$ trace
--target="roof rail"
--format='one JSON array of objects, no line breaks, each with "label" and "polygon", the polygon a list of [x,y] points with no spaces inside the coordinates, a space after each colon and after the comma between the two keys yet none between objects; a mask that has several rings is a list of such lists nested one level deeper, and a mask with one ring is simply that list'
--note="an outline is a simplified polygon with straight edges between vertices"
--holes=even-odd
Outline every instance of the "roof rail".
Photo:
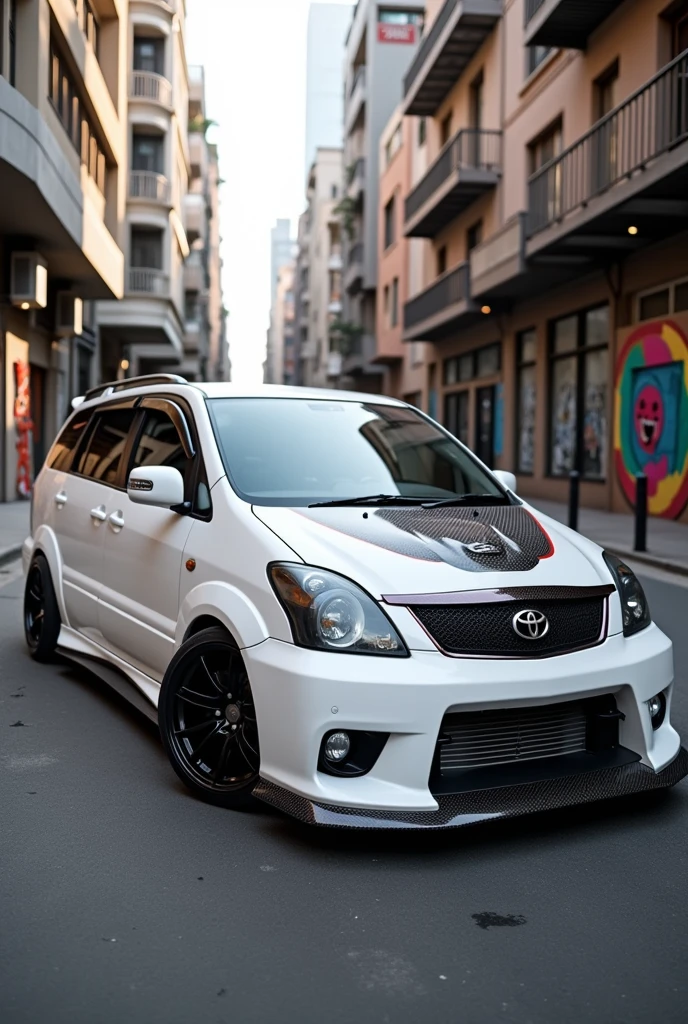
[{"label": "roof rail", "polygon": [[146,385],[167,384],[188,384],[187,380],[181,376],[170,374],[150,374],[102,384],[85,392],[82,401],[88,401],[97,397],[103,397],[124,390],[141,387]]}]

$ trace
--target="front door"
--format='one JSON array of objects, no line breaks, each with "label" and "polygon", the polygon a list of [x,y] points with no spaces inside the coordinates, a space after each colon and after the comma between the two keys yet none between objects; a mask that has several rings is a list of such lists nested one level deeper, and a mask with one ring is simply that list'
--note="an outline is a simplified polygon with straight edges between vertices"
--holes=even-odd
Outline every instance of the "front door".
[{"label": "front door", "polygon": [[494,459],[494,424],[495,390],[494,386],[479,387],[476,392],[476,436],[475,453],[482,462],[489,468],[493,467]]},{"label": "front door", "polygon": [[[174,651],[174,642],[179,610],[180,579],[183,553],[194,519],[165,509],[136,504],[130,501],[126,493],[120,493],[117,506],[108,520],[105,534],[101,575],[103,584],[99,609],[100,630],[107,648],[155,679],[161,680]],[[193,486],[196,459],[188,457],[182,437],[170,414],[162,408],[147,408],[141,434],[136,443],[129,470],[143,466],[171,466],[181,471],[189,487]],[[179,410],[171,402],[169,408]]]}]

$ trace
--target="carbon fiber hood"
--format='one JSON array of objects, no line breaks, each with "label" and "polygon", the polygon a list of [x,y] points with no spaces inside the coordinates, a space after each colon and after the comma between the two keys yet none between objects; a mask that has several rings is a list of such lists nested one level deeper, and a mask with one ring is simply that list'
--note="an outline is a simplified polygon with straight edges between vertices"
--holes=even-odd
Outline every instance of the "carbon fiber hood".
[{"label": "carbon fiber hood", "polygon": [[375,595],[397,593],[438,593],[503,585],[596,585],[603,579],[595,565],[596,547],[563,527],[548,521],[524,505],[475,508],[453,507],[425,509],[419,507],[397,508],[302,508],[254,507],[255,515],[286,542],[303,561],[350,577]]}]

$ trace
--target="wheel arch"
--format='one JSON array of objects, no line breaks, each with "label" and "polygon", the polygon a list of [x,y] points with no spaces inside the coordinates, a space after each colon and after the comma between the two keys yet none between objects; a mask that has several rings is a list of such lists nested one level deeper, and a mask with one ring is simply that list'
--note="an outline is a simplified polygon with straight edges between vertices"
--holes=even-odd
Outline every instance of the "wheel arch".
[{"label": "wheel arch", "polygon": [[56,597],[61,620],[63,624],[68,624],[64,599],[63,585],[62,562],[57,539],[52,529],[45,525],[40,525],[35,533],[30,549],[25,549],[25,569],[28,573],[28,567],[35,556],[40,553],[46,559],[50,573]]},{"label": "wheel arch", "polygon": [[187,594],[182,604],[175,638],[177,647],[200,630],[211,626],[225,628],[240,649],[257,645],[269,638],[269,631],[262,616],[254,604],[236,588],[228,584],[219,582],[210,582],[199,585]]}]

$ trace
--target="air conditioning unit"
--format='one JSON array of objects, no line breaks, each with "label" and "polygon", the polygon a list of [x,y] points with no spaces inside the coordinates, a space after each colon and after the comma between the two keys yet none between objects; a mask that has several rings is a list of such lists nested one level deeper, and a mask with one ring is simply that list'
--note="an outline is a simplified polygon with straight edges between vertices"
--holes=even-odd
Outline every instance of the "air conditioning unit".
[{"label": "air conditioning unit", "polygon": [[41,255],[35,252],[13,252],[11,256],[10,291],[10,297],[12,304],[22,309],[30,309],[43,308],[47,307],[47,289],[48,277],[47,264]]},{"label": "air conditioning unit", "polygon": [[62,291],[57,293],[56,306],[56,322],[55,326],[58,336],[67,337],[74,335],[81,335],[83,330],[83,300],[72,292]]}]

